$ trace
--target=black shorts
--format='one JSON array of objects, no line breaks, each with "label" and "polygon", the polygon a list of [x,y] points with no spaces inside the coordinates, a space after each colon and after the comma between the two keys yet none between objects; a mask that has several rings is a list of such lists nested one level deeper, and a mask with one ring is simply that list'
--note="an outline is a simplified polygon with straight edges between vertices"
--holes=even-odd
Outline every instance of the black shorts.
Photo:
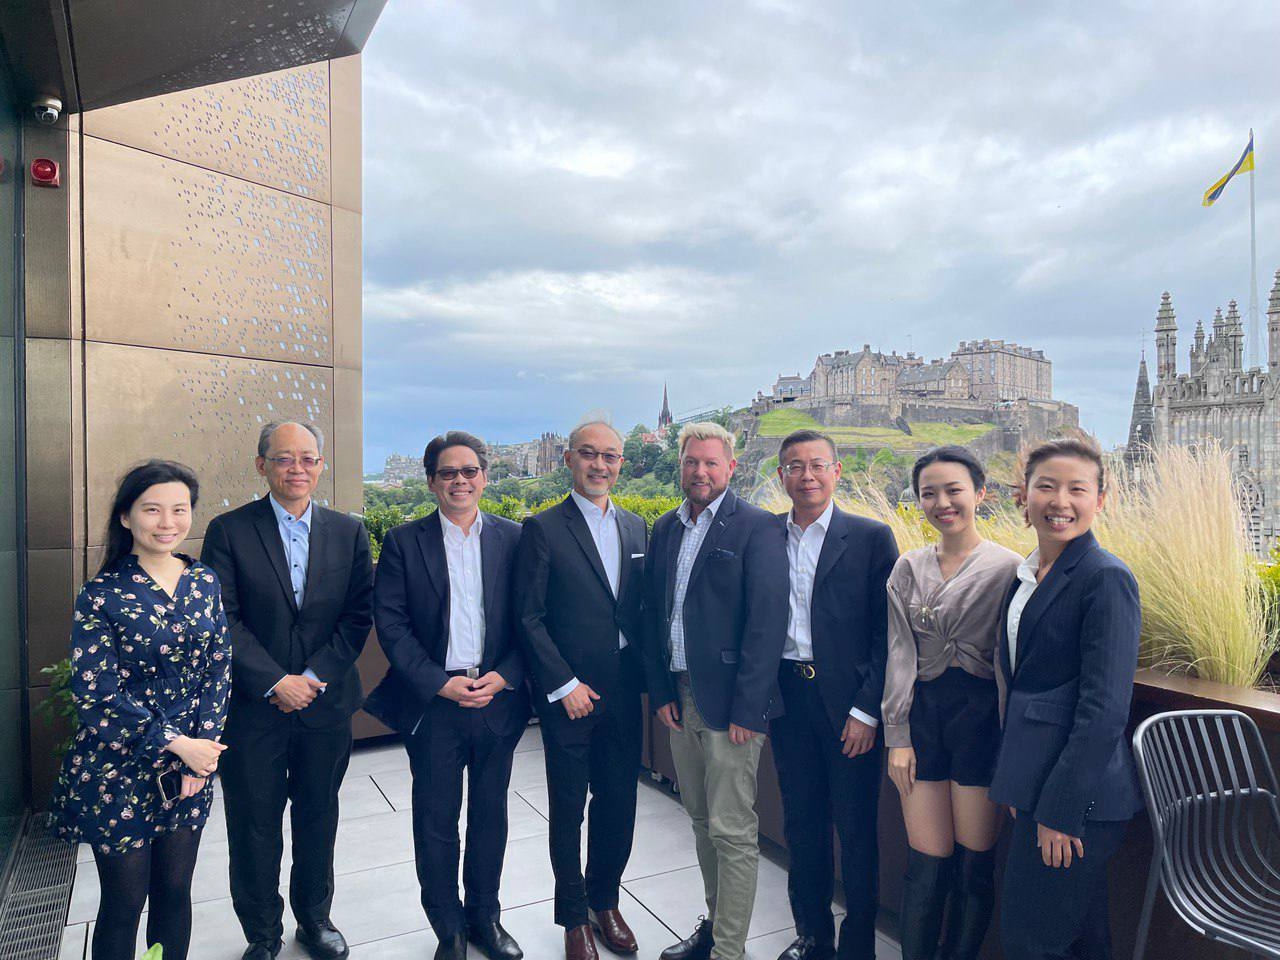
[{"label": "black shorts", "polygon": [[923,781],[953,781],[959,785],[988,787],[991,783],[1000,737],[997,685],[994,679],[977,678],[958,667],[952,667],[933,680],[917,682],[909,718],[912,745],[916,755],[916,779]]}]

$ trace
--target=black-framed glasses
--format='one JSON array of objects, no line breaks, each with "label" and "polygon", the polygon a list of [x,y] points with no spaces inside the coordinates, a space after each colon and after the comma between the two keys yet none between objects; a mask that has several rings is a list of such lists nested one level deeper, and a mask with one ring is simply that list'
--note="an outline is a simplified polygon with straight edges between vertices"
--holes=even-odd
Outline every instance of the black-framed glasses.
[{"label": "black-framed glasses", "polygon": [[283,469],[289,469],[299,464],[309,470],[314,469],[323,463],[323,457],[314,457],[310,456],[296,457],[289,455],[265,457],[267,461]]},{"label": "black-framed glasses", "polygon": [[816,459],[807,462],[795,461],[782,465],[780,469],[786,476],[801,476],[807,468],[816,476],[824,474],[831,469],[833,465],[832,461],[821,459]]},{"label": "black-framed glasses", "polygon": [[473,465],[469,465],[458,468],[451,467],[439,468],[435,474],[436,478],[448,482],[455,480],[459,475],[468,480],[474,479],[481,471],[480,467]]},{"label": "black-framed glasses", "polygon": [[621,454],[610,452],[606,452],[598,451],[593,448],[584,446],[576,449],[575,452],[583,459],[589,461],[594,461],[599,458],[606,464],[611,466],[621,462],[623,458]]}]

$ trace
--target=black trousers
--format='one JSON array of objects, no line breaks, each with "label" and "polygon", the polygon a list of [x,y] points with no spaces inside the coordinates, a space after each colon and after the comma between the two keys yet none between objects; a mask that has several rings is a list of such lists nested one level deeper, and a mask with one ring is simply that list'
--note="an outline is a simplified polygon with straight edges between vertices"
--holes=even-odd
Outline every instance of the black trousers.
[{"label": "black trousers", "polygon": [[1073,859],[1069,869],[1046,867],[1037,844],[1037,825],[1030,812],[1019,811],[1014,824],[1004,872],[1000,903],[1001,943],[1006,960],[1109,960],[1111,954],[1107,890],[1107,865],[1121,843],[1129,821],[1086,821],[1082,842],[1086,856]]},{"label": "black trousers", "polygon": [[871,751],[851,759],[841,753],[840,729],[835,729],[823,704],[816,680],[807,680],[796,675],[789,661],[784,661],[778,675],[786,714],[770,722],[770,735],[783,805],[784,831],[790,854],[788,893],[798,935],[814,937],[820,945],[833,945],[836,938],[831,908],[834,891],[833,827],[840,840],[841,873],[847,912],[841,924],[838,955],[841,960],[874,960],[878,883],[877,817],[882,755],[879,735]]},{"label": "black trousers", "polygon": [[[634,829],[637,784],[642,742],[641,696],[635,690],[621,689],[603,696],[593,712],[577,720],[569,719],[561,703],[539,703],[549,795],[550,854],[555,880],[555,923],[568,929],[588,923],[588,910],[617,909],[621,877],[630,855]],[[581,828],[589,789],[591,796],[588,818],[587,863],[584,877],[581,856]]]},{"label": "black trousers", "polygon": [[234,707],[223,737],[228,746],[218,765],[222,779],[230,858],[230,886],[234,907],[248,942],[275,941],[283,936],[283,901],[278,890],[283,843],[283,812],[289,802],[293,846],[289,898],[294,917],[302,924],[328,919],[334,891],[333,859],[338,819],[338,791],[348,766],[352,740],[350,719],[330,728],[309,729],[293,715],[264,727],[236,723]]},{"label": "black trousers", "polygon": [[[483,711],[464,707],[440,697],[434,697],[415,733],[405,737],[412,773],[412,814],[415,857],[423,907],[438,940],[463,932],[467,923],[499,919],[499,889],[508,830],[507,801],[513,754],[523,728],[501,737],[486,724]],[[459,822],[462,806],[464,770],[467,776],[467,819],[463,882],[466,906],[459,897],[458,882],[460,851]]]}]

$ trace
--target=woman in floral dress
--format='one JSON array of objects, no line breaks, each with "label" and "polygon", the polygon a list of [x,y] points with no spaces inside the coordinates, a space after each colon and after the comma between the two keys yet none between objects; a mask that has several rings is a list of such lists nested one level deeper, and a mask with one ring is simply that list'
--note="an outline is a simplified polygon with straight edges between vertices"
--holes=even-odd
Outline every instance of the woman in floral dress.
[{"label": "woman in floral dress", "polygon": [[190,884],[201,834],[212,801],[208,778],[216,770],[229,690],[231,653],[216,575],[198,561],[175,551],[189,531],[199,489],[194,473],[179,463],[151,460],[131,470],[121,481],[111,509],[105,558],[99,573],[84,585],[76,601],[71,639],[69,683],[80,725],[64,760],[52,802],[54,830],[65,840],[90,844],[99,870],[101,898],[92,944],[92,960],[132,960],[141,911],[149,897],[147,944],[162,943],[165,960],[185,960],[191,928]]}]

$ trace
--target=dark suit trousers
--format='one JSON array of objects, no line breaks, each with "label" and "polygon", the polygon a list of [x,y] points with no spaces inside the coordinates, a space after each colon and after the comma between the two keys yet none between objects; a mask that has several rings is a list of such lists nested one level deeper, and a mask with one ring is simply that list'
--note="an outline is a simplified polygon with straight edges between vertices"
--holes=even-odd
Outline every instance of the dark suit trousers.
[{"label": "dark suit trousers", "polygon": [[279,876],[283,845],[283,813],[288,800],[291,815],[292,859],[289,896],[291,911],[301,923],[328,919],[334,891],[333,854],[339,813],[338,792],[348,765],[352,740],[350,719],[331,727],[315,729],[303,725],[295,714],[263,727],[237,723],[234,703],[223,740],[229,745],[218,764],[223,787],[230,860],[230,885],[234,907],[248,941],[268,941],[282,937],[283,901],[279,893]]},{"label": "dark suit trousers", "polygon": [[[416,733],[405,737],[412,773],[412,814],[415,857],[423,907],[438,940],[463,932],[466,924],[499,919],[499,889],[508,830],[507,797],[514,751],[524,728],[501,737],[487,725],[481,710],[466,708],[444,698],[434,696]],[[463,882],[466,906],[459,897],[458,882],[460,851],[459,822],[462,807],[464,770],[467,776],[467,819]],[[497,696],[515,696],[505,691]]]},{"label": "dark suit trousers", "polygon": [[833,825],[840,841],[842,876],[847,912],[840,926],[839,960],[874,960],[878,883],[877,813],[882,753],[878,736],[874,748],[859,757],[847,758],[841,752],[840,729],[835,729],[822,701],[816,680],[806,680],[796,675],[789,661],[784,661],[778,675],[786,714],[770,722],[770,734],[783,804],[784,830],[790,855],[788,893],[798,934],[814,937],[821,946],[834,944],[835,932],[831,909],[834,890]]},{"label": "dark suit trousers", "polygon": [[1086,821],[1082,840],[1086,857],[1073,859],[1070,868],[1046,867],[1037,844],[1037,825],[1031,813],[1020,810],[1014,823],[1004,872],[1000,903],[1001,944],[1006,960],[1110,960],[1111,954],[1107,891],[1107,865],[1121,844],[1129,821]]},{"label": "dark suit trousers", "polygon": [[[581,719],[569,720],[562,703],[546,703],[545,695],[538,693],[549,794],[550,854],[555,880],[555,923],[568,929],[588,923],[588,910],[617,909],[622,874],[631,853],[642,740],[642,718],[639,692],[621,689],[598,700],[594,711]],[[581,857],[581,829],[588,790],[592,794],[589,808],[587,864],[584,878]]]}]

